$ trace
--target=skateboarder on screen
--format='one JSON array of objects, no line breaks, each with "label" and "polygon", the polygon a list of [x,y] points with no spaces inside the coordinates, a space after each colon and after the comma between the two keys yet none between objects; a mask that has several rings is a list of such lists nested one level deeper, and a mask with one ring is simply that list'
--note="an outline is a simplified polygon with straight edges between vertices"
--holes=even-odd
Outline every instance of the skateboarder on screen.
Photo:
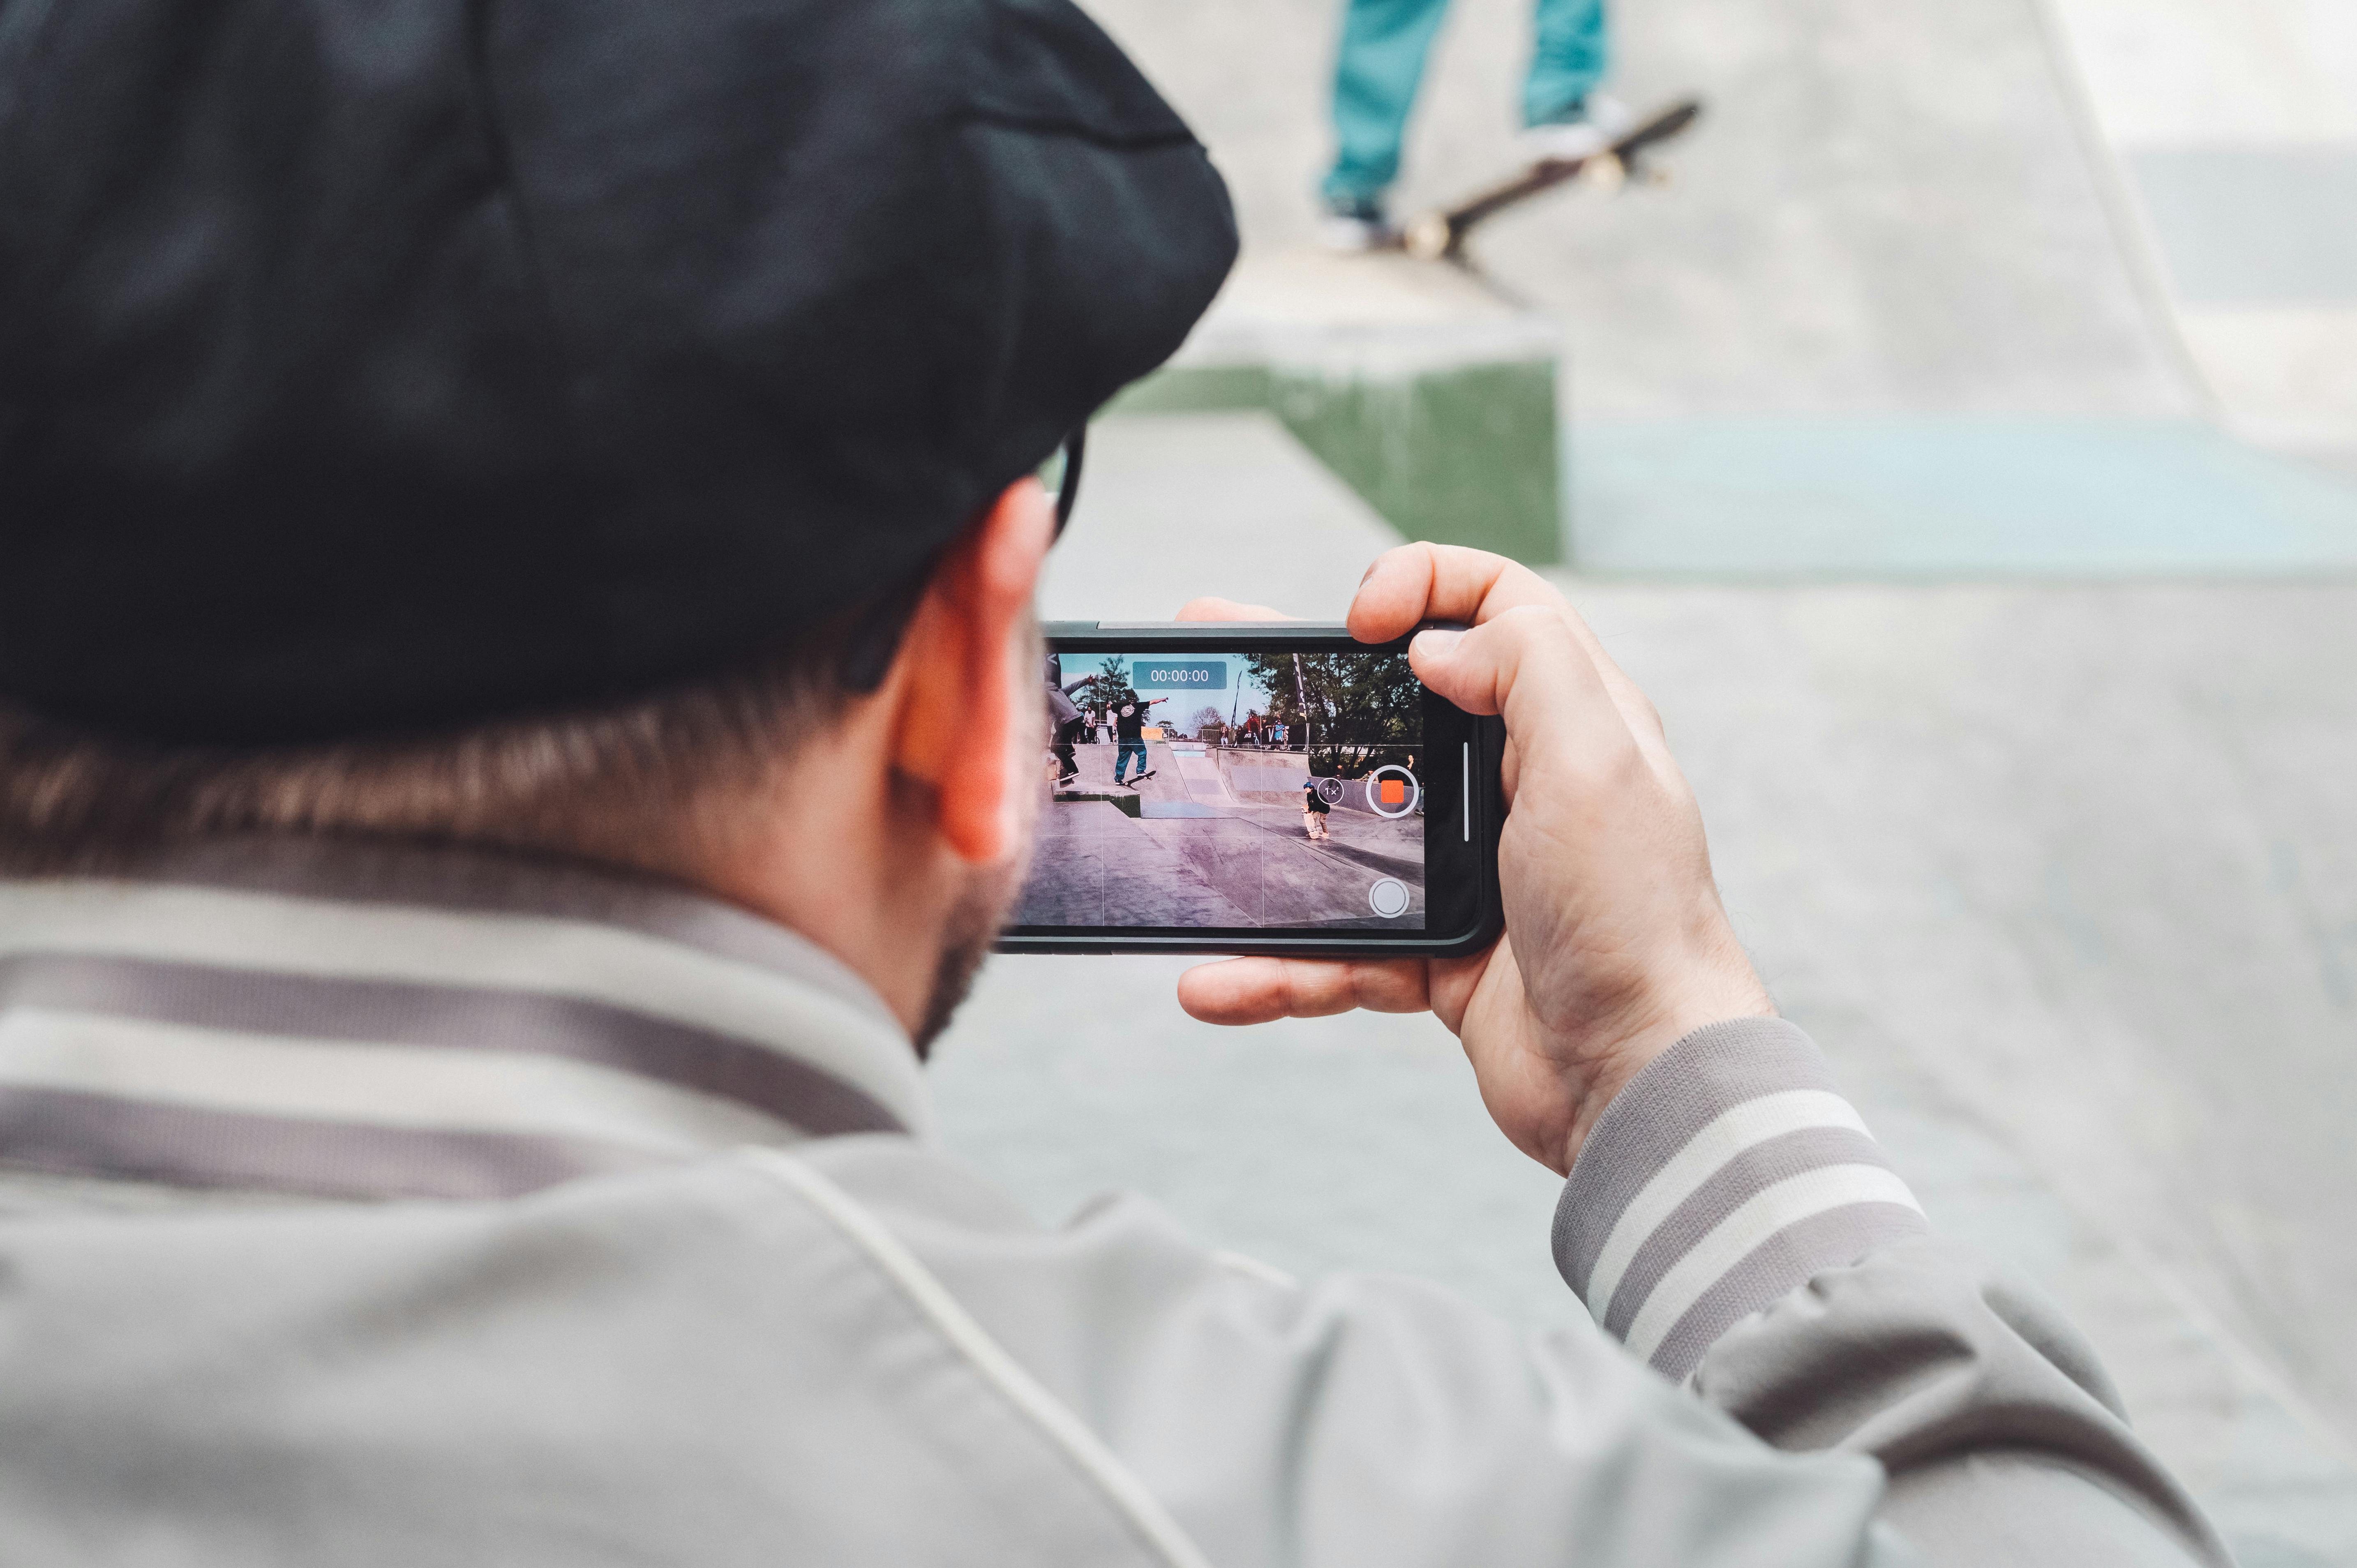
[{"label": "skateboarder on screen", "polygon": [[1067,683],[1062,682],[1059,656],[1049,653],[1045,658],[1045,683],[1051,726],[1051,753],[1058,771],[1054,787],[1060,789],[1080,779],[1074,746],[1086,732],[1086,718],[1070,693],[1087,682],[1087,677]]},{"label": "skateboarder on screen", "polygon": [[[1384,246],[1394,239],[1384,199],[1398,174],[1403,139],[1431,44],[1449,0],[1344,0],[1345,7],[1331,102],[1338,156],[1320,188],[1326,215],[1320,237],[1329,249],[1352,252]],[[1588,158],[1629,130],[1632,118],[1621,103],[1596,91],[1608,67],[1605,0],[1534,0],[1534,45],[1523,91],[1523,150],[1532,161]]]},{"label": "skateboarder on screen", "polygon": [[1110,699],[1118,745],[1113,780],[1118,785],[1125,782],[1124,776],[1131,757],[1135,756],[1139,771],[1128,782],[1134,785],[1154,776],[1142,732],[1149,707],[1168,698],[1142,699],[1134,690],[1124,686]]},{"label": "skateboarder on screen", "polygon": [[1325,820],[1331,809],[1318,790],[1318,780],[1313,778],[1305,781],[1303,813],[1307,836],[1312,842],[1323,842],[1330,836]]}]

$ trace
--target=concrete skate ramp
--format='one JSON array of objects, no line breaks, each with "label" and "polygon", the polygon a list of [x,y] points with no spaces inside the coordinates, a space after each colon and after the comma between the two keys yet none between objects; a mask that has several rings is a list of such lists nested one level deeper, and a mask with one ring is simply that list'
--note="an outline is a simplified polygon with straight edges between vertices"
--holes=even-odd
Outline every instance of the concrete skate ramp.
[{"label": "concrete skate ramp", "polygon": [[[1724,577],[2265,574],[2357,568],[2357,484],[2326,469],[2248,448],[2219,434],[2106,154],[2082,135],[2066,63],[2051,54],[2037,5],[2009,0],[1894,8],[1875,0],[1760,6],[1738,0],[1616,10],[1617,91],[1641,108],[1692,91],[1708,103],[1702,124],[1666,155],[1675,183],[1609,199],[1571,192],[1502,216],[1475,242],[1487,273],[1564,323],[1567,560],[1587,571]],[[1328,0],[1090,0],[1209,143],[1235,189],[1249,257],[1308,244],[1315,220],[1308,194],[1330,145],[1323,114],[1336,13]],[[1513,166],[1512,106],[1528,36],[1523,0],[1457,0],[1419,103],[1396,205],[1407,211],[1461,194]]]},{"label": "concrete skate ramp", "polygon": [[1086,474],[1071,528],[1046,561],[1040,590],[1041,615],[1053,618],[1167,619],[1190,596],[1240,594],[1298,616],[1340,619],[1368,562],[1400,542],[1400,536],[1266,412],[1121,416],[1099,420],[1091,431]]},{"label": "concrete skate ramp", "polygon": [[1228,789],[1216,757],[1201,743],[1157,741],[1147,743],[1151,775],[1138,789],[1146,806],[1146,816],[1157,815],[1156,806],[1188,806],[1206,812],[1238,803]]},{"label": "concrete skate ramp", "polygon": [[[1216,762],[1199,743],[1163,741],[1146,741],[1148,778],[1136,787],[1139,798],[1146,800],[1200,800],[1211,804],[1232,801]],[[1091,743],[1077,745],[1073,753],[1081,775],[1079,786],[1092,790],[1114,787],[1114,773],[1118,753],[1117,743]],[[1135,780],[1137,773],[1134,756],[1124,772],[1127,780]]]},{"label": "concrete skate ramp", "polygon": [[[1233,799],[1258,804],[1282,804],[1297,809],[1309,774],[1308,757],[1302,753],[1267,753],[1242,750],[1222,752],[1219,759]],[[1346,779],[1342,797],[1333,803],[1338,810],[1357,813],[1375,814],[1368,802],[1366,781]]]},{"label": "concrete skate ramp", "polygon": [[[1017,914],[1021,924],[1227,926],[1310,925],[1330,928],[1414,929],[1424,907],[1421,822],[1383,821],[1355,812],[1334,812],[1323,844],[1309,842],[1300,809],[1297,782],[1289,792],[1240,796],[1228,788],[1228,756],[1186,743],[1146,742],[1153,776],[1134,786],[1111,782],[1116,746],[1096,743],[1075,746],[1082,779],[1043,812],[1039,850]],[[1373,882],[1387,876],[1409,887],[1411,900],[1406,916],[1387,920],[1373,914],[1367,899]]]},{"label": "concrete skate ramp", "polygon": [[[1415,929],[1425,908],[1421,829],[1370,818],[1329,822],[1330,838],[1321,843],[1309,841],[1297,806],[1240,806],[1206,816],[1146,818],[1135,827],[1183,861],[1195,876],[1242,910],[1251,925]],[[1407,886],[1411,899],[1407,916],[1388,919],[1373,915],[1368,898],[1374,883],[1388,877]]]},{"label": "concrete skate ramp", "polygon": [[[1614,92],[1641,110],[1692,92],[1706,102],[1703,122],[1664,155],[1675,182],[1609,199],[1567,189],[1501,216],[1474,242],[1484,270],[1568,326],[1574,419],[2003,411],[2164,418],[2196,413],[2200,403],[2106,209],[2106,195],[2033,5],[2006,0],[1893,8],[1882,0],[1684,0],[1614,9]],[[1247,255],[1310,247],[1318,217],[1310,195],[1332,146],[1326,113],[1338,10],[1330,0],[1087,0],[1209,144],[1234,193]],[[1529,0],[1454,0],[1418,101],[1394,204],[1404,213],[1448,201],[1519,166],[1514,110],[1528,47]]]},{"label": "concrete skate ramp", "polygon": [[1306,758],[1297,754],[1245,752],[1234,755],[1228,762],[1230,788],[1242,799],[1266,803],[1298,803],[1308,774]]},{"label": "concrete skate ramp", "polygon": [[1051,804],[1042,815],[1033,864],[1015,915],[1016,923],[1039,925],[1239,926],[1254,923],[1248,914],[1199,875],[1186,858],[1157,841],[1109,800],[1086,800]]},{"label": "concrete skate ramp", "polygon": [[1168,775],[1183,785],[1189,798],[1194,801],[1219,804],[1234,804],[1220,756],[1215,749],[1198,743],[1165,743],[1157,752],[1157,768],[1163,769],[1167,758]]}]

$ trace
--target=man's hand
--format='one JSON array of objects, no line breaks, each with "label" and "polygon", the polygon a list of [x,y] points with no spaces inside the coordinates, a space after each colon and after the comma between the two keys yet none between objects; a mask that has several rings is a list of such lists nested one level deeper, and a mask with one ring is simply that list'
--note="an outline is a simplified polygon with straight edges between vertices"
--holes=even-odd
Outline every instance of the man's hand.
[{"label": "man's hand", "polygon": [[[1427,619],[1471,624],[1469,632],[1422,632],[1409,652],[1417,676],[1462,709],[1505,717],[1504,789],[1510,808],[1500,852],[1505,937],[1481,956],[1448,961],[1329,961],[1248,957],[1200,967],[1181,978],[1178,999],[1190,1015],[1212,1023],[1244,1024],[1352,1010],[1431,1011],[1462,1040],[1490,1112],[1517,1147],[1565,1174],[1603,1107],[1643,1066],[1691,1030],[1724,1019],[1772,1013],[1772,1004],[1730,929],[1712,878],[1699,811],[1666,746],[1658,714],[1556,590],[1528,569],[1487,553],[1417,542],[1385,553],[1367,573],[1350,613],[1350,631],[1362,642],[1390,641]],[[1219,600],[1195,600],[1180,619],[1283,619],[1273,611]]]}]

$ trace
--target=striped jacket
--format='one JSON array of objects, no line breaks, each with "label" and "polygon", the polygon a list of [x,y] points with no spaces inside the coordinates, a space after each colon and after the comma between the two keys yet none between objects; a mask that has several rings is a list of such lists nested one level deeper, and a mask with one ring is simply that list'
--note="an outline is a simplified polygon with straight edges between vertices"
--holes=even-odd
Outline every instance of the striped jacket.
[{"label": "striped jacket", "polygon": [[0,884],[0,1559],[13,1564],[740,1564],[1695,1565],[2224,1561],[2201,1517],[2126,1428],[2096,1362],[2053,1311],[1937,1240],[1803,1035],[1772,1020],[1705,1029],[1648,1068],[1602,1117],[1563,1194],[1554,1247],[1597,1328],[1523,1336],[1415,1281],[1340,1277],[1302,1284],[1197,1243],[1146,1201],[1120,1197],[1045,1230],[928,1139],[920,1069],[892,1017],[850,972],[782,929],[673,889],[550,864],[397,848],[257,841],[178,856],[135,877]]}]

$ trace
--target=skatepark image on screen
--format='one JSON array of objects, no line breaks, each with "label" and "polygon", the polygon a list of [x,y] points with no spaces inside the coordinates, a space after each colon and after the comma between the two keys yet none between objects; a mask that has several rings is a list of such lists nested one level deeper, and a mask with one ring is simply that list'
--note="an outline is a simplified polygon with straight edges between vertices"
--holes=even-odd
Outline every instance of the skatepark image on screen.
[{"label": "skatepark image on screen", "polygon": [[1423,795],[1415,767],[1422,732],[1422,692],[1401,657],[1386,653],[1067,654],[1057,683],[1082,711],[1068,758],[1053,755],[1032,869],[1015,918],[1018,925],[1056,927],[1424,929],[1426,906]]}]

